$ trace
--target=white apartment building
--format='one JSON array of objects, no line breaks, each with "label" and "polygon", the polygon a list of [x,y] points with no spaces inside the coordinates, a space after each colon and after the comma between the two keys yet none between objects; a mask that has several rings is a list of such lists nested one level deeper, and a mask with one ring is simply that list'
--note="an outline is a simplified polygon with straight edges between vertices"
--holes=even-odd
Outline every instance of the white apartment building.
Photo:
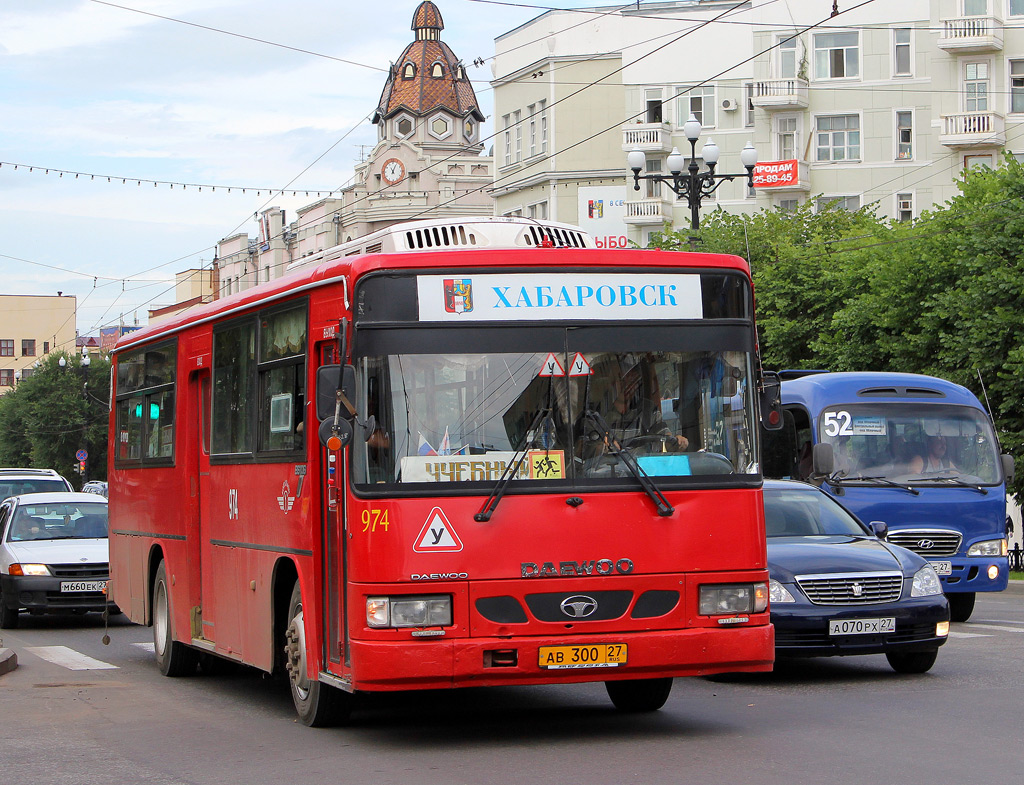
[{"label": "white apartment building", "polygon": [[[993,165],[1004,151],[1024,152],[1024,28],[1024,0],[911,0],[897,5],[873,3],[833,18],[820,2],[755,0],[745,4],[708,0],[701,2],[643,3],[628,10],[613,7],[546,13],[497,39],[493,81],[499,132],[495,147],[497,213],[538,212],[545,195],[548,218],[583,225],[601,237],[625,236],[642,245],[668,222],[677,228],[690,226],[690,210],[665,186],[643,182],[636,192],[624,158],[630,149],[645,151],[647,172],[666,172],[666,159],[674,147],[688,157],[692,149],[681,128],[691,113],[705,126],[695,151],[711,136],[721,150],[718,172],[743,173],[738,152],[752,139],[762,164],[795,160],[793,181],[750,191],[743,178],[723,183],[702,208],[743,212],[769,206],[788,208],[804,200],[839,200],[849,208],[875,203],[880,214],[906,221],[956,194],[955,180],[966,166]],[[531,122],[544,119],[544,150],[528,157]]]}]

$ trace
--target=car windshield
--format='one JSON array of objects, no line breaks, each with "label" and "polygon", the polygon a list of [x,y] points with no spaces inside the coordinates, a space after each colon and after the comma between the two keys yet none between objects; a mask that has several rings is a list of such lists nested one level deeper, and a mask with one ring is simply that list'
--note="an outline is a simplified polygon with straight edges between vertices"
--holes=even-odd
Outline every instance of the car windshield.
[{"label": "car windshield", "polygon": [[996,484],[1000,479],[997,444],[991,426],[983,412],[968,407],[937,404],[900,403],[896,404],[862,404],[831,407],[823,412],[819,425],[821,441],[833,444],[836,474],[844,479],[875,478],[918,485],[959,479],[969,483]]},{"label": "car windshield", "polygon": [[550,351],[473,354],[401,354],[363,358],[357,367],[360,383],[358,408],[373,416],[372,431],[356,437],[355,482],[365,484],[496,482],[521,449],[527,454],[515,480],[565,482],[632,477],[621,452],[628,450],[645,473],[655,478],[745,474],[757,472],[751,368],[748,353],[732,351],[607,351],[567,352],[556,345]]},{"label": "car windshield", "polygon": [[43,540],[107,538],[107,505],[101,503],[79,502],[62,503],[28,504],[19,505],[10,524],[10,531],[7,539],[11,542],[19,542]]},{"label": "car windshield", "polygon": [[765,488],[764,497],[766,532],[768,538],[818,536],[865,536],[867,532],[858,521],[823,493],[813,488]]},{"label": "car windshield", "polygon": [[0,500],[15,496],[26,494],[39,493],[65,492],[69,490],[67,485],[60,479],[54,478],[52,479],[5,479],[0,482]]}]

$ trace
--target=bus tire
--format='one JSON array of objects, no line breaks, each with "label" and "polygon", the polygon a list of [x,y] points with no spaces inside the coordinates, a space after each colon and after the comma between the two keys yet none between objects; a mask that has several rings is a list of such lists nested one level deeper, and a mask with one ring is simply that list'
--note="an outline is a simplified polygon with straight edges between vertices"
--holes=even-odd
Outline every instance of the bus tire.
[{"label": "bus tire", "polygon": [[951,621],[956,622],[964,622],[968,621],[972,614],[975,606],[976,594],[972,592],[946,594],[949,604]]},{"label": "bus tire", "polygon": [[351,714],[353,696],[308,676],[303,608],[300,584],[296,580],[290,597],[284,646],[285,665],[294,706],[301,722],[310,727],[327,727],[347,722]]},{"label": "bus tire", "polygon": [[157,665],[162,674],[169,677],[177,677],[194,673],[197,663],[196,652],[181,642],[174,640],[171,609],[165,564],[162,560],[154,577],[152,596],[152,622],[154,637],[154,649]]},{"label": "bus tire", "polygon": [[922,652],[912,652],[906,653],[894,652],[886,653],[886,657],[890,665],[897,673],[906,674],[921,674],[930,670],[937,658],[937,650]]},{"label": "bus tire", "polygon": [[650,712],[660,710],[668,699],[673,683],[673,678],[657,678],[604,682],[607,692],[614,706],[620,711],[632,713]]}]

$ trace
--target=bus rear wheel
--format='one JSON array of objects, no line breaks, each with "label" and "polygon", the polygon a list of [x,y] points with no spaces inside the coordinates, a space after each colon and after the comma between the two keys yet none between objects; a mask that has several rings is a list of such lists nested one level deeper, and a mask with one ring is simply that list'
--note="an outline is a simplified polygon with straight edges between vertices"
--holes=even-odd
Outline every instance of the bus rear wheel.
[{"label": "bus rear wheel", "polygon": [[327,727],[347,722],[351,714],[353,697],[349,694],[334,688],[315,679],[310,679],[308,673],[302,598],[299,582],[296,581],[290,598],[284,647],[286,667],[293,703],[300,720],[309,727]]},{"label": "bus rear wheel", "polygon": [[163,675],[173,677],[188,675],[195,671],[197,663],[197,655],[195,651],[181,642],[174,640],[168,585],[165,563],[161,562],[155,575],[152,594],[152,622],[154,637],[154,648],[157,665]]},{"label": "bus rear wheel", "polygon": [[604,682],[607,692],[614,706],[620,711],[632,713],[650,712],[660,710],[667,700],[671,691],[673,683],[673,678],[658,678],[656,679],[646,679]]},{"label": "bus rear wheel", "polygon": [[951,621],[958,622],[964,622],[968,621],[972,614],[974,609],[976,598],[976,594],[972,592],[966,592],[964,593],[955,593],[947,594],[950,609]]}]

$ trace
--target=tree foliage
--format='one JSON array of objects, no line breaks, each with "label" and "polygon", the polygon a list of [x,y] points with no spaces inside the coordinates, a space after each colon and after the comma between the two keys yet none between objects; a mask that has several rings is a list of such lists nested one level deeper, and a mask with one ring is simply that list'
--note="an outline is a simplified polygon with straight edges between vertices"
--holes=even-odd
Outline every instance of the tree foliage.
[{"label": "tree foliage", "polygon": [[[87,479],[106,479],[110,361],[94,356],[86,369],[79,364],[78,357],[55,353],[44,358],[31,376],[21,381],[16,388],[0,397],[0,465],[11,467],[53,468],[80,487],[83,479],[77,472],[76,451],[87,449]],[[59,363],[62,356],[67,365],[62,368]]]},{"label": "tree foliage", "polygon": [[[767,368],[825,368],[836,371],[859,370],[905,371],[940,376],[968,387],[984,401],[986,391],[1004,450],[1015,455],[1019,466],[1013,489],[1017,494],[1024,490],[1024,273],[1024,167],[1009,155],[997,169],[971,169],[958,182],[959,195],[911,223],[899,223],[876,217],[873,204],[854,212],[831,206],[814,213],[809,202],[791,213],[772,208],[753,215],[729,215],[718,209],[703,218],[699,250],[737,254],[751,261],[763,361]],[[652,246],[688,251],[689,231],[661,234]]]}]

